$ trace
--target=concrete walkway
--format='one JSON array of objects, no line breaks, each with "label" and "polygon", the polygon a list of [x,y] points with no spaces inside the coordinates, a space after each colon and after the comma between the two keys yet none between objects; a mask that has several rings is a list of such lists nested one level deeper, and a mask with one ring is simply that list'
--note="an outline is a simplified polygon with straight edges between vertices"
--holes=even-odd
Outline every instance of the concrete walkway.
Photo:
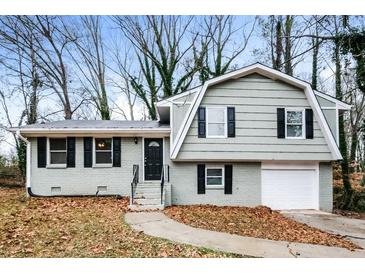
[{"label": "concrete walkway", "polygon": [[125,215],[125,221],[134,229],[142,232],[148,235],[167,239],[176,242],[214,249],[227,252],[258,257],[267,257],[271,258],[284,257],[303,257],[314,258],[356,257],[365,258],[365,250],[350,251],[344,248],[330,247],[318,245],[295,243],[291,243],[283,241],[277,241],[241,236],[195,228],[186,225],[175,221],[169,218],[164,214],[160,212],[130,212]]},{"label": "concrete walkway", "polygon": [[328,232],[341,235],[365,249],[365,220],[358,219],[354,219],[334,214],[326,213],[318,211],[312,210],[291,210],[289,211],[281,211],[282,214],[299,222],[305,223],[310,226],[315,227]]}]

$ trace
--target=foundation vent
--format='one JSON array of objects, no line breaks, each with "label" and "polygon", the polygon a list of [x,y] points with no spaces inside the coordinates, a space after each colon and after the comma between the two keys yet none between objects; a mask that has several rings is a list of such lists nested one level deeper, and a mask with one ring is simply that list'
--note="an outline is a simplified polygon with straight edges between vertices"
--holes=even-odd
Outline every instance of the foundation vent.
[{"label": "foundation vent", "polygon": [[51,187],[51,193],[54,194],[60,194],[61,192],[61,187]]},{"label": "foundation vent", "polygon": [[107,186],[97,186],[97,191],[99,192],[103,192],[107,191]]}]

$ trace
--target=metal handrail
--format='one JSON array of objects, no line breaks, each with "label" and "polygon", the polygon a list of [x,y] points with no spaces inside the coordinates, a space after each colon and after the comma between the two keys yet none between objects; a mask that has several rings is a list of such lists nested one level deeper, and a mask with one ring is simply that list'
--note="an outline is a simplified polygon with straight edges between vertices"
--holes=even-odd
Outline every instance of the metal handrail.
[{"label": "metal handrail", "polygon": [[133,165],[133,176],[131,184],[131,204],[133,204],[134,200],[135,191],[138,183],[139,181],[139,165]]},{"label": "metal handrail", "polygon": [[161,204],[163,204],[163,196],[165,180],[167,179],[167,182],[169,182],[169,164],[168,166],[167,164],[162,166],[161,179]]}]

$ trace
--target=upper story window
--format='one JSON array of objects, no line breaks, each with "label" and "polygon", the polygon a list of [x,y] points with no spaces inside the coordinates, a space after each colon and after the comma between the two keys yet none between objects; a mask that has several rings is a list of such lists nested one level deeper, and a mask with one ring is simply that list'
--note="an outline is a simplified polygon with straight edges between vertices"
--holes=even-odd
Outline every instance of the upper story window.
[{"label": "upper story window", "polygon": [[305,113],[304,110],[296,110],[286,109],[285,122],[286,120],[286,138],[293,139],[297,138],[298,139],[304,138]]},{"label": "upper story window", "polygon": [[227,116],[226,111],[228,110],[224,107],[208,107],[206,108],[207,116],[207,137],[214,138],[224,138],[228,136],[226,136],[227,130]]},{"label": "upper story window", "polygon": [[103,165],[103,164],[107,165],[111,165],[112,163],[112,138],[95,138],[94,145],[95,157],[94,157],[96,166],[97,165]]},{"label": "upper story window", "polygon": [[60,166],[66,166],[67,154],[67,142],[66,138],[49,138],[49,165]]}]

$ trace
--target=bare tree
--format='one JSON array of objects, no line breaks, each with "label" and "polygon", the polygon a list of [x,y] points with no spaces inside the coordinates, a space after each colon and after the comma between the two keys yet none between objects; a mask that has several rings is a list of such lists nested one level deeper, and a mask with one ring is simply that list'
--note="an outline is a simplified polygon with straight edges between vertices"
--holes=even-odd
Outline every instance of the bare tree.
[{"label": "bare tree", "polygon": [[150,119],[155,120],[157,119],[157,114],[155,106],[156,101],[157,103],[159,90],[161,89],[162,83],[157,83],[156,71],[157,69],[154,63],[148,58],[146,54],[138,55],[137,56],[139,67],[142,72],[137,75],[130,75],[130,80],[132,88],[135,90],[139,97],[145,104],[147,108]]},{"label": "bare tree", "polygon": [[[118,77],[116,79],[112,77],[111,82],[122,94],[126,98],[128,106],[129,118],[125,110],[126,109],[121,108],[118,104],[114,103],[117,112],[124,116],[125,119],[135,120],[134,109],[135,104],[137,99],[137,92],[133,89],[132,85],[133,77],[132,66],[134,63],[128,56],[129,49],[122,53],[121,52],[121,45],[116,45],[115,49],[114,58],[117,69],[117,73]],[[136,81],[140,83],[141,81],[141,77],[142,73],[140,72],[138,77]]]},{"label": "bare tree", "polygon": [[[253,21],[243,22],[237,25],[233,16],[215,15],[217,16],[208,16],[204,18],[203,27],[202,25],[203,30],[201,35],[202,39],[202,50],[206,50],[203,60],[202,68],[200,71],[200,80],[203,82],[210,78],[222,75],[232,68],[234,61],[244,52],[253,33],[256,23],[257,18],[253,19]],[[239,37],[239,42],[235,41],[235,37]],[[197,57],[201,58],[199,54]]]},{"label": "bare tree", "polygon": [[[137,52],[140,64],[143,64],[142,68],[155,68],[159,76],[151,76],[162,83],[163,97],[171,96],[187,89],[191,83],[195,74],[201,66],[202,58],[204,55],[203,51],[199,57],[192,60],[188,60],[188,56],[192,51],[195,43],[198,37],[197,33],[191,33],[191,39],[186,39],[189,35],[188,29],[194,17],[185,18],[178,16],[148,16],[140,18],[129,16],[116,16],[113,20],[117,23],[127,39],[131,42]],[[155,88],[149,92],[153,94]]]},{"label": "bare tree", "polygon": [[[32,30],[28,30],[28,39],[26,48],[22,46],[25,42],[18,34],[16,24],[13,29],[7,29],[8,33],[4,36],[4,32],[0,32],[0,46],[2,49],[3,55],[0,62],[7,71],[9,71],[8,76],[13,80],[13,84],[7,83],[8,90],[6,95],[4,91],[0,91],[1,105],[6,117],[9,126],[13,125],[9,112],[7,102],[7,95],[9,98],[13,97],[16,100],[20,99],[19,102],[23,102],[23,105],[18,123],[18,126],[24,124],[33,124],[37,122],[38,116],[38,111],[39,93],[42,86],[42,82],[38,70],[35,51],[33,40],[34,35]],[[17,161],[19,169],[23,177],[25,177],[26,161],[26,145],[23,141],[19,139],[13,134],[14,140],[16,145],[16,149],[18,161]],[[14,39],[10,41],[7,39],[10,34]],[[12,24],[12,21],[5,19],[7,23]]]},{"label": "bare tree", "polygon": [[[44,85],[52,89],[61,102],[65,119],[71,119],[74,112],[80,107],[84,101],[82,98],[73,108],[71,101],[69,87],[71,81],[70,76],[70,69],[67,65],[67,53],[66,49],[72,41],[65,34],[63,29],[65,25],[61,17],[53,16],[8,16],[6,20],[0,19],[3,27],[7,29],[0,30],[1,35],[10,42],[16,40],[15,34],[20,37],[22,42],[19,46],[22,48],[23,52],[27,53],[27,59],[31,58],[25,49],[29,46],[31,38],[33,44],[36,64],[45,79]],[[29,32],[33,32],[34,36],[28,36]],[[9,29],[13,31],[8,32]]]},{"label": "bare tree", "polygon": [[75,63],[78,68],[81,75],[80,79],[84,89],[90,96],[97,109],[102,120],[110,120],[111,116],[111,113],[108,101],[106,78],[106,65],[104,45],[100,20],[100,16],[82,16],[81,19],[82,24],[81,26],[82,32],[79,38],[66,27],[67,34],[74,43],[79,54],[80,58],[77,58],[72,49],[68,50]]},{"label": "bare tree", "polygon": [[[5,29],[0,33],[0,46],[3,50],[3,54],[0,63],[10,72],[10,76],[16,79],[17,85],[14,91],[19,91],[24,104],[24,108],[22,116],[25,118],[25,124],[31,124],[36,123],[38,115],[38,102],[39,90],[42,86],[42,82],[37,65],[34,41],[34,34],[32,30],[25,29],[22,31],[28,31],[27,36],[27,41],[24,41],[18,32],[19,26],[15,25],[13,21],[8,18],[2,19],[9,25],[13,25],[13,29],[7,29],[7,33],[4,33]],[[9,35],[15,39],[8,40]],[[26,43],[26,47],[22,46]],[[20,121],[21,124],[24,121]]]}]

